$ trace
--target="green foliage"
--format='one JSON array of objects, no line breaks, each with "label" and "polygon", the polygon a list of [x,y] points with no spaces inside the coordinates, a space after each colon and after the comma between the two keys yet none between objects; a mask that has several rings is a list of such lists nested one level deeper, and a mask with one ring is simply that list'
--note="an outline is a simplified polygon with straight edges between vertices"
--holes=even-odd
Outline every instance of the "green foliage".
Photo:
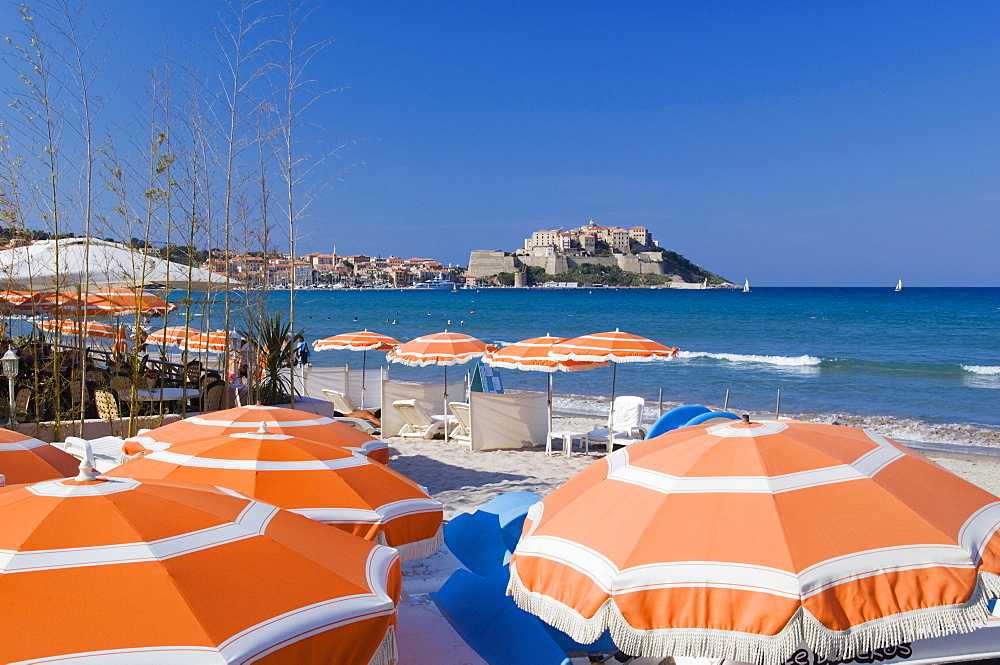
[{"label": "green foliage", "polygon": [[502,286],[514,286],[514,274],[509,272],[501,272],[496,275],[494,279],[495,279],[496,283]]},{"label": "green foliage", "polygon": [[676,274],[682,277],[686,282],[696,282],[701,281],[707,278],[710,284],[720,284],[726,281],[721,277],[703,269],[678,253],[661,248],[660,251],[663,255],[664,267],[664,272],[668,274]]},{"label": "green foliage", "polygon": [[276,312],[273,317],[264,317],[255,330],[249,329],[239,330],[240,335],[247,339],[254,349],[260,364],[260,376],[256,384],[256,395],[250,396],[263,405],[272,405],[285,404],[291,402],[291,385],[288,375],[283,371],[291,364],[293,357],[292,338],[290,324],[282,320],[281,312]]}]

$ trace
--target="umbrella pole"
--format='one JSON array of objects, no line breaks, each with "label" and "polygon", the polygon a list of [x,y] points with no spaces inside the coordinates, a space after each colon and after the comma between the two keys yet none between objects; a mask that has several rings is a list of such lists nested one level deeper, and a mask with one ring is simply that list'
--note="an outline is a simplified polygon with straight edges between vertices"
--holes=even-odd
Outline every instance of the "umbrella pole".
[{"label": "umbrella pole", "polygon": [[[547,374],[547,410],[548,414],[547,441],[547,449],[551,449],[553,412],[552,405],[552,385],[553,381],[551,372]],[[569,437],[564,437],[563,444],[563,452],[566,453],[567,449],[567,445],[572,445],[567,439]]]},{"label": "umbrella pole", "polygon": [[366,386],[365,382],[366,374],[365,376],[366,368],[366,357],[367,351],[363,349],[363,360],[362,381],[361,392],[360,409],[365,409],[365,390]]},{"label": "umbrella pole", "polygon": [[608,423],[609,435],[609,439],[607,451],[609,455],[613,451],[614,439],[613,421],[616,380],[617,364],[612,360],[613,372],[613,377],[611,395],[611,404],[609,412],[609,419]]},{"label": "umbrella pole", "polygon": [[443,400],[444,433],[445,444],[448,444],[449,440],[448,403],[447,369],[447,365],[444,365],[444,377]]}]

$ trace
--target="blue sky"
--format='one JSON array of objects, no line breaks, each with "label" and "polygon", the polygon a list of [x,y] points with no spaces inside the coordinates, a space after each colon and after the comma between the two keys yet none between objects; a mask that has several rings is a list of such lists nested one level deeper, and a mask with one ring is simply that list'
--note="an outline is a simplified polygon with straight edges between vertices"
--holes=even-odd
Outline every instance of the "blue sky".
[{"label": "blue sky", "polygon": [[[363,138],[341,161],[356,166],[315,201],[301,249],[427,257],[464,265],[472,248],[513,249],[534,229],[578,226],[594,218],[599,224],[649,227],[663,245],[732,280],[760,285],[878,285],[1000,285],[1000,30],[1000,4],[989,2],[782,2],[352,2],[322,4],[308,26],[311,37],[337,39],[315,62],[314,75],[330,86],[346,86],[317,108],[315,139],[331,143]],[[116,53],[129,53],[131,85],[141,90],[143,71],[154,62],[162,34],[197,63],[215,10],[210,1],[174,0],[167,2],[112,2],[112,21],[122,25]]]}]

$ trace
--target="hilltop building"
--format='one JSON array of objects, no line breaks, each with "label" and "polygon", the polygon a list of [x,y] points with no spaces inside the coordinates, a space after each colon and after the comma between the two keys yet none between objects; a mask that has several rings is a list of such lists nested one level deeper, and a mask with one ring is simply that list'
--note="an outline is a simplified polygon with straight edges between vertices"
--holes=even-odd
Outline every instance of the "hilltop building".
[{"label": "hilltop building", "polygon": [[473,278],[485,278],[504,272],[515,273],[524,266],[541,267],[549,274],[559,274],[584,264],[616,266],[625,271],[640,274],[665,275],[663,255],[647,227],[637,226],[627,229],[616,226],[600,226],[592,219],[588,224],[572,229],[537,230],[524,240],[524,246],[513,253],[489,250],[476,250],[472,252],[466,274]]}]

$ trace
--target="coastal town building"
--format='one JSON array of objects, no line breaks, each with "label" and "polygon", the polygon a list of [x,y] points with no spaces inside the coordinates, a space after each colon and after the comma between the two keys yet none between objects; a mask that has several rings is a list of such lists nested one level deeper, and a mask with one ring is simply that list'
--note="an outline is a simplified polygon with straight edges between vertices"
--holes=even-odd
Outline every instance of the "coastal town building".
[{"label": "coastal town building", "polygon": [[608,255],[616,253],[631,254],[656,249],[656,245],[648,229],[637,225],[627,230],[617,226],[602,226],[591,220],[587,225],[571,229],[539,230],[532,233],[531,237],[525,239],[523,250],[519,250],[517,254],[539,257],[546,257],[559,253],[569,256],[592,256],[601,253]]},{"label": "coastal town building", "polygon": [[429,258],[413,257],[408,259],[395,256],[341,255],[335,250],[329,254],[315,252],[294,259],[287,254],[269,253],[266,257],[261,253],[238,255],[214,251],[202,266],[219,274],[229,274],[233,279],[250,286],[264,286],[287,287],[293,282],[298,287],[321,286],[389,286],[401,288],[432,280],[443,279],[451,281],[461,281],[460,271]]}]

